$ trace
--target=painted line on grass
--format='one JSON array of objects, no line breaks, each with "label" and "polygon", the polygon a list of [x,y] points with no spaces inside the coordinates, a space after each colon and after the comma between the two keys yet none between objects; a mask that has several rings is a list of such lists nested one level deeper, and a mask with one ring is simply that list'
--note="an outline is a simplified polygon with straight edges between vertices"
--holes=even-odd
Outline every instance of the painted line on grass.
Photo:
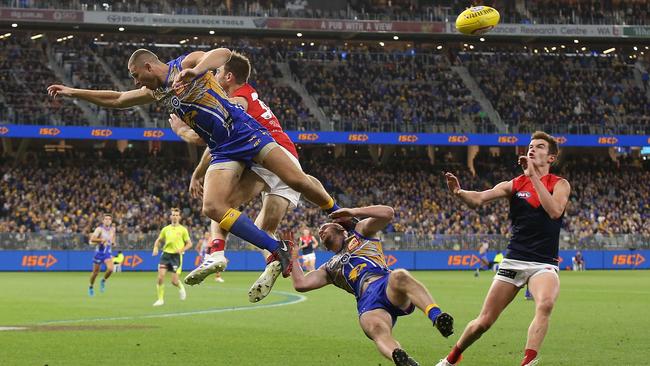
[{"label": "painted line on grass", "polygon": [[280,294],[286,296],[287,299],[275,303],[267,304],[244,306],[240,306],[203,310],[183,312],[156,314],[133,316],[111,317],[58,320],[42,322],[35,324],[38,325],[67,324],[88,322],[111,321],[127,320],[146,319],[177,317],[199,315],[219,313],[263,309],[278,307],[296,304],[304,301],[308,298],[303,295],[279,291],[273,291],[274,294]]}]

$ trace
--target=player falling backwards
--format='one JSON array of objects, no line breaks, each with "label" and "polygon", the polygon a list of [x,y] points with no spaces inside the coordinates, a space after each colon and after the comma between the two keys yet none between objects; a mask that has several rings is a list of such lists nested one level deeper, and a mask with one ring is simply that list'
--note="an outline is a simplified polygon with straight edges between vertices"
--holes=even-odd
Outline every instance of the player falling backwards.
[{"label": "player falling backwards", "polygon": [[[290,138],[283,130],[279,121],[272,111],[259,97],[258,93],[248,82],[251,72],[251,62],[243,55],[233,52],[228,62],[217,69],[217,81],[224,90],[232,103],[238,104],[252,117],[265,127],[295,165],[301,169],[296,148]],[[232,201],[237,206],[247,203],[256,196],[262,194],[262,208],[255,221],[256,226],[273,236],[288,209],[297,206],[300,198],[300,193],[291,188],[274,174],[264,167],[254,163],[243,172]],[[212,240],[206,257],[198,267],[186,276],[185,283],[192,285],[199,284],[212,273],[225,270],[226,260],[224,255],[225,245],[228,233],[219,227],[218,222],[212,221],[210,229]],[[259,301],[268,295],[276,279],[281,272],[277,262],[271,262],[249,291],[249,301],[254,302]],[[200,198],[203,188],[201,183],[209,167],[210,161],[209,149],[206,149],[201,160],[192,175],[190,190],[192,197]],[[176,116],[172,115],[170,123],[175,133],[188,143],[201,144],[201,138]],[[315,178],[309,176],[316,184],[321,185]]]},{"label": "player falling backwards", "polygon": [[[375,342],[379,352],[385,357],[393,360],[397,366],[415,366],[419,364],[407,354],[393,337],[392,329],[398,317],[411,314],[416,307],[421,309],[445,338],[453,333],[453,318],[448,314],[442,312],[427,289],[407,271],[403,269],[390,270],[387,265],[380,240],[373,238],[392,221],[395,212],[391,207],[378,205],[358,208],[343,208],[330,215],[335,221],[321,226],[318,234],[324,246],[330,251],[335,252],[334,256],[317,270],[304,274],[298,261],[296,248],[292,273],[293,286],[296,290],[302,292],[313,290],[332,284],[352,294],[356,297],[360,325],[366,335]],[[356,217],[364,218],[348,234],[345,228],[336,222],[342,220],[347,222]]]},{"label": "player falling backwards", "polygon": [[277,240],[259,228],[245,215],[234,208],[236,204],[232,198],[245,167],[255,162],[272,172],[283,181],[327,212],[334,212],[338,207],[322,187],[315,183],[296,166],[265,129],[239,106],[230,102],[211,71],[219,68],[230,59],[231,51],[222,47],[207,52],[197,51],[165,63],[161,62],[155,54],[145,49],[135,50],[128,62],[128,69],[138,89],[125,92],[77,89],[59,85],[48,86],[48,94],[54,97],[60,95],[80,99],[108,108],[124,108],[156,102],[164,103],[201,137],[210,149],[211,162],[205,177],[202,212],[211,219],[217,221],[222,229],[272,253],[268,262],[278,260],[284,277],[288,277],[291,272],[291,248],[294,244],[289,241]]},{"label": "player falling backwards", "polygon": [[510,216],[512,223],[511,239],[504,258],[489,290],[479,316],[468,324],[460,338],[447,357],[439,362],[437,366],[448,366],[457,364],[463,352],[489,329],[523,286],[527,284],[533,296],[536,306],[534,318],[528,330],[528,334],[522,366],[532,366],[538,363],[537,355],[547,331],[552,310],[559,293],[558,261],[559,235],[563,217],[570,193],[570,186],[567,180],[549,173],[551,165],[556,161],[558,153],[558,145],[555,139],[546,133],[538,131],[532,135],[527,155],[518,159],[525,173],[507,182],[501,182],[491,189],[479,192],[462,190],[457,178],[452,173],[446,173],[447,184],[452,193],[471,208],[477,208],[483,204],[502,198],[510,200]]}]

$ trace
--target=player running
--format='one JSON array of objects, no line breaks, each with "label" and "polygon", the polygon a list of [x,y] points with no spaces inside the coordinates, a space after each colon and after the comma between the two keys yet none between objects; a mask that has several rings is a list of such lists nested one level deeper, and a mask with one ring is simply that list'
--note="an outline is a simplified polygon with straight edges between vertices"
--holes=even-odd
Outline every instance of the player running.
[{"label": "player running", "polygon": [[360,325],[366,335],[374,341],[380,353],[385,357],[394,361],[397,366],[415,366],[419,364],[409,356],[392,336],[392,329],[398,317],[411,314],[416,307],[423,311],[443,336],[447,337],[453,333],[453,318],[448,314],[442,312],[426,288],[407,271],[403,269],[391,270],[387,266],[381,242],[373,237],[393,220],[394,212],[391,207],[378,205],[358,208],[343,208],[329,215],[331,219],[348,221],[353,217],[366,217],[359,221],[348,236],[345,228],[336,222],[324,224],[319,230],[318,234],[324,246],[336,254],[317,270],[304,274],[297,260],[297,251],[295,252],[292,273],[293,287],[300,292],[314,290],[332,284],[356,296]]},{"label": "player running", "polygon": [[311,235],[310,229],[305,228],[302,232],[302,235],[299,239],[299,248],[302,253],[302,258],[304,269],[307,271],[311,271],[315,270],[315,266],[316,260],[315,250],[319,245],[319,244],[315,237]]},{"label": "player running", "polygon": [[54,97],[60,95],[80,99],[108,108],[124,108],[156,102],[164,103],[201,137],[210,149],[211,161],[204,182],[203,213],[211,219],[217,221],[222,229],[272,253],[268,262],[278,260],[284,277],[289,276],[291,271],[291,241],[278,241],[256,226],[246,215],[235,209],[232,198],[245,167],[256,162],[272,172],[283,181],[327,212],[334,212],[338,207],[324,189],[315,183],[296,166],[265,129],[239,106],[230,102],[211,71],[223,66],[231,58],[231,50],[220,48],[208,52],[196,51],[165,63],[161,62],[155,54],[145,49],[136,50],[131,56],[128,63],[129,71],[138,89],[125,92],[88,90],[71,88],[61,85],[50,85],[47,92]]},{"label": "player running", "polygon": [[479,192],[462,190],[457,178],[452,173],[446,173],[447,185],[452,193],[471,208],[476,208],[486,203],[502,198],[510,200],[510,217],[512,221],[512,234],[506,253],[487,295],[479,316],[468,324],[460,338],[447,357],[439,362],[436,366],[448,366],[457,364],[463,352],[487,331],[524,285],[528,284],[536,305],[535,316],[528,330],[528,334],[522,366],[531,366],[538,363],[537,355],[547,331],[552,310],[559,293],[560,288],[558,263],[559,233],[570,192],[570,186],[567,180],[549,173],[551,165],[556,161],[558,153],[558,145],[555,139],[546,133],[538,131],[532,135],[527,155],[518,159],[525,173],[510,181],[498,183],[493,189]]},{"label": "player running", "polygon": [[186,292],[184,286],[179,280],[179,275],[182,270],[182,259],[184,252],[192,247],[192,245],[188,230],[180,223],[181,216],[178,208],[172,208],[170,218],[171,224],[164,227],[161,231],[153,246],[152,256],[158,256],[160,243],[164,241],[163,252],[160,258],[158,269],[157,284],[157,300],[152,306],[160,306],[164,305],[164,278],[167,271],[172,271],[172,285],[176,286],[179,290],[179,295],[181,300],[186,300]]},{"label": "player running", "polygon": [[94,283],[101,269],[102,264],[104,264],[106,269],[103,277],[100,282],[100,293],[105,291],[106,282],[113,272],[112,248],[116,243],[116,229],[112,225],[112,214],[104,214],[103,216],[102,225],[101,225],[95,229],[89,240],[90,245],[95,245],[95,253],[93,259],[93,269],[90,278],[90,285],[88,290],[89,296],[94,296]]}]

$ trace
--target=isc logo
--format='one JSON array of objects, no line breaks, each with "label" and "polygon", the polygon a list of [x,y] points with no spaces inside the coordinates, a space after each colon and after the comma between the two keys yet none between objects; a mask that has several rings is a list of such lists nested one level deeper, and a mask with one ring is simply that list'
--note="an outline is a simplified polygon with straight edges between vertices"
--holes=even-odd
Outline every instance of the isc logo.
[{"label": "isc logo", "polygon": [[450,255],[448,259],[448,265],[451,266],[466,266],[471,267],[475,265],[480,262],[480,259],[475,255]]},{"label": "isc logo", "polygon": [[8,133],[9,131],[9,129],[8,128],[4,126],[0,126],[0,135],[4,135]]},{"label": "isc logo", "polygon": [[145,130],[143,133],[143,137],[150,138],[161,138],[164,136],[164,132],[160,130]]},{"label": "isc logo", "polygon": [[615,255],[613,258],[612,264],[615,265],[627,265],[638,266],[643,263],[645,262],[645,257],[640,254],[633,254],[629,255],[623,254],[621,255]]},{"label": "isc logo", "polygon": [[364,142],[368,140],[369,139],[368,135],[364,134],[351,134],[348,136],[348,140],[350,141],[357,142]]},{"label": "isc logo", "polygon": [[398,141],[401,142],[414,143],[418,141],[418,137],[415,135],[400,135]]},{"label": "isc logo", "polygon": [[144,261],[137,255],[128,255],[124,257],[124,259],[123,266],[128,267],[134,268],[136,267]]},{"label": "isc logo", "polygon": [[607,145],[612,145],[617,143],[618,141],[619,140],[615,137],[599,137],[598,142],[598,144]]},{"label": "isc logo", "polygon": [[91,135],[95,137],[108,137],[112,135],[112,130],[108,129],[94,129],[91,131]]},{"label": "isc logo", "polygon": [[305,141],[314,141],[318,139],[319,137],[319,135],[314,133],[310,134],[304,133],[302,133],[298,135],[298,140]]},{"label": "isc logo", "polygon": [[451,143],[465,143],[470,139],[466,136],[464,135],[460,135],[458,136],[449,136],[448,138],[448,142]]},{"label": "isc logo", "polygon": [[518,142],[518,138],[515,136],[499,136],[498,141],[498,143],[503,144],[514,144]]},{"label": "isc logo", "polygon": [[39,131],[39,135],[52,136],[57,136],[61,131],[57,128],[40,128]]},{"label": "isc logo", "polygon": [[56,258],[50,254],[46,255],[27,255],[23,256],[21,265],[24,267],[43,267],[47,269],[58,262]]}]

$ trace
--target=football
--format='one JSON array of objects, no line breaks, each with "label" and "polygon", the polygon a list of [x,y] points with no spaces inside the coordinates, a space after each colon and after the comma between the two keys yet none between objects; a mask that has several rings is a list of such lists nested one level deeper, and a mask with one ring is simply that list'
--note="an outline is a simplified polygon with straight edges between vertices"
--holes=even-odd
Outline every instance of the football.
[{"label": "football", "polygon": [[456,18],[456,27],[460,33],[468,35],[479,35],[487,33],[499,23],[500,15],[496,9],[488,6],[477,6],[466,9]]}]

